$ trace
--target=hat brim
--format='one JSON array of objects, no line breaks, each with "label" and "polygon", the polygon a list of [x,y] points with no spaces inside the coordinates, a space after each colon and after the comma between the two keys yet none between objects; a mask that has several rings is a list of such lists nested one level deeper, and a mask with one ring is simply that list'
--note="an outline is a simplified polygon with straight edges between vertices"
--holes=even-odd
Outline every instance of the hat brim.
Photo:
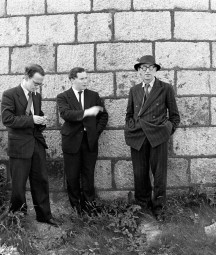
[{"label": "hat brim", "polygon": [[[141,66],[139,65],[145,64],[147,63],[137,63],[139,64],[135,64],[134,67],[135,70],[138,71],[138,68]],[[157,64],[155,64],[149,63],[157,67],[157,70],[158,72],[161,68],[161,66]]]}]

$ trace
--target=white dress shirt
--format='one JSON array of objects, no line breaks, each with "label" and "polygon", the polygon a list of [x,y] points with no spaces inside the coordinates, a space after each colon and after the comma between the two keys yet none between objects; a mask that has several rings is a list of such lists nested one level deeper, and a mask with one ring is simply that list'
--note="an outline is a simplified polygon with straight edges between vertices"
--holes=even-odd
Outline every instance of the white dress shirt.
[{"label": "white dress shirt", "polygon": [[[150,83],[146,83],[150,85],[148,89],[148,93],[150,93],[154,84],[155,80],[155,76],[154,78]],[[142,86],[144,89],[145,91],[145,84],[146,84],[144,81]]]},{"label": "white dress shirt", "polygon": [[[82,109],[84,109],[84,90],[82,90],[81,99]],[[78,92],[80,91],[78,91],[72,87],[72,91],[73,90],[78,101],[79,103],[79,93]]]}]

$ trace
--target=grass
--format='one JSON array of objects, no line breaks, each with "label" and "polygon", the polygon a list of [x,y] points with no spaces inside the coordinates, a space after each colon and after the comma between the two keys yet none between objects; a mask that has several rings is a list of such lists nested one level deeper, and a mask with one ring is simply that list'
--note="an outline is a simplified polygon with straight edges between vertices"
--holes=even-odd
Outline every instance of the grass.
[{"label": "grass", "polygon": [[[20,254],[32,255],[41,254],[46,255],[51,254],[60,255],[75,255],[79,254],[86,255],[94,255],[98,254],[107,255],[154,255],[211,255],[215,254],[216,248],[216,238],[210,238],[205,235],[204,227],[216,222],[216,209],[213,203],[206,194],[194,190],[183,194],[174,194],[168,197],[166,206],[163,210],[166,216],[164,222],[158,223],[159,227],[162,232],[160,240],[151,244],[147,243],[146,235],[141,233],[138,227],[140,222],[145,218],[145,214],[142,214],[139,206],[134,205],[130,205],[123,201],[114,201],[110,203],[103,201],[98,202],[101,209],[101,213],[97,215],[79,217],[75,211],[70,216],[62,212],[58,220],[62,222],[61,229],[58,235],[50,239],[52,241],[41,246],[41,241],[37,232],[32,232],[32,222],[27,222],[22,214],[10,215],[1,222],[0,227],[0,244],[4,247],[16,247]],[[47,235],[52,235],[51,229],[47,229]],[[0,253],[5,255],[14,253]]]}]

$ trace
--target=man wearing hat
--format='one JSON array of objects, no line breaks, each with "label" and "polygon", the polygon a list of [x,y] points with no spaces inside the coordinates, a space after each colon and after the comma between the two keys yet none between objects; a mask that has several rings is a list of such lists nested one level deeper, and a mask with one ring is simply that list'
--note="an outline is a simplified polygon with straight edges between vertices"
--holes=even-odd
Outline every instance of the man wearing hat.
[{"label": "man wearing hat", "polygon": [[[160,65],[156,64],[153,56],[149,55],[145,55],[139,59],[137,64],[133,65],[143,81],[130,89],[128,101],[126,117],[125,136],[126,144],[131,147],[131,155],[133,167],[135,188],[135,197],[136,203],[140,205],[145,210],[151,209],[156,218],[160,217],[162,208],[165,203],[166,197],[167,171],[168,147],[168,141],[170,137],[175,131],[180,121],[180,118],[175,98],[174,91],[171,85],[161,81],[155,77],[157,71],[161,69]],[[150,168],[154,178],[153,193],[152,197],[152,188],[149,174]]]}]

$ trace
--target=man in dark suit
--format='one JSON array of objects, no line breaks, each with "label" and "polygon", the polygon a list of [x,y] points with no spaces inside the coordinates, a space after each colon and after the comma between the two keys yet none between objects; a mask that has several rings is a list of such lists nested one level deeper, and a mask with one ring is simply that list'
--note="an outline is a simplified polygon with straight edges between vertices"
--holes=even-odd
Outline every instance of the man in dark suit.
[{"label": "man in dark suit", "polygon": [[[156,64],[154,57],[150,55],[147,55],[140,58],[138,63],[134,65],[134,67],[141,77],[143,82],[135,86],[130,89],[126,116],[125,139],[127,145],[131,147],[131,155],[133,167],[135,187],[135,201],[144,209],[152,209],[156,217],[160,215],[162,208],[165,203],[166,197],[167,171],[168,149],[168,141],[170,137],[175,131],[180,121],[180,118],[172,86],[155,78],[155,74],[161,68],[160,65]],[[154,177],[153,198],[152,200],[152,188],[149,174],[150,168]]]},{"label": "man in dark suit", "polygon": [[72,87],[68,90],[62,93],[57,96],[57,102],[61,116],[65,121],[61,129],[62,141],[62,147],[64,159],[64,166],[67,182],[67,189],[70,202],[72,207],[76,209],[79,213],[83,210],[89,210],[94,203],[95,198],[94,179],[94,173],[98,152],[98,140],[100,135],[105,128],[108,120],[108,116],[103,103],[97,92],[92,91],[87,89],[87,74],[84,68],[76,67],[69,72],[69,80],[71,81]]},{"label": "man in dark suit", "polygon": [[46,117],[41,110],[41,95],[35,91],[42,85],[45,73],[42,67],[33,63],[25,68],[25,77],[19,86],[7,90],[3,93],[1,106],[2,114],[2,122],[7,127],[8,133],[8,151],[10,170],[12,181],[12,189],[10,209],[8,209],[12,212],[20,211],[27,215],[27,207],[25,193],[27,178],[29,177],[30,184],[33,203],[35,208],[37,221],[47,223],[56,227],[57,225],[51,214],[49,198],[49,194],[48,177],[46,169],[46,152],[47,146],[44,138],[41,132],[45,129]]}]

